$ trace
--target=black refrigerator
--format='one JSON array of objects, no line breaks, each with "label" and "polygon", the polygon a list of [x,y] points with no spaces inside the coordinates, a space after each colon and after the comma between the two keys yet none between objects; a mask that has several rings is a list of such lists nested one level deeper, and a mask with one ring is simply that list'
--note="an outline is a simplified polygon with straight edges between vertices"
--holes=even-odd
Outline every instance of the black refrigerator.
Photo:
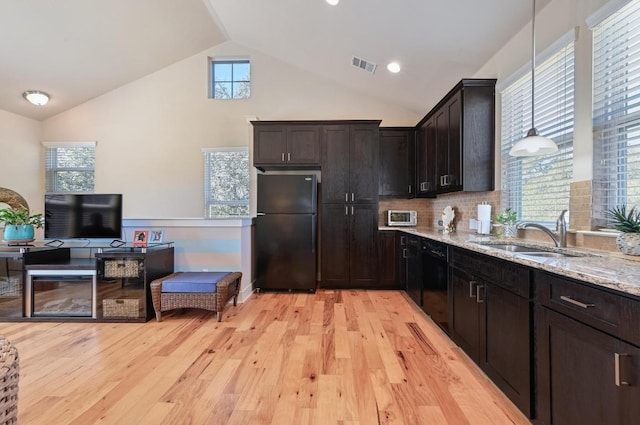
[{"label": "black refrigerator", "polygon": [[317,272],[316,249],[317,221],[317,180],[315,175],[291,175],[259,174],[257,181],[257,211],[255,239],[256,243],[256,290],[290,290],[314,292],[316,288]]}]

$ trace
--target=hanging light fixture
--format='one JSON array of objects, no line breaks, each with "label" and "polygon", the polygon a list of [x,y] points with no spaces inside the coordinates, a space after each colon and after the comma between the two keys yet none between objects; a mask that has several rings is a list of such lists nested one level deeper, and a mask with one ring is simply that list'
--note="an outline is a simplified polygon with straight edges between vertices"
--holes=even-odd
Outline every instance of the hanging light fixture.
[{"label": "hanging light fixture", "polygon": [[537,156],[550,154],[556,152],[558,148],[554,141],[548,138],[539,135],[534,123],[535,119],[534,99],[535,87],[535,28],[536,2],[533,0],[532,29],[532,58],[531,62],[532,66],[531,73],[531,112],[532,126],[525,137],[516,143],[510,150],[509,155],[514,157]]},{"label": "hanging light fixture", "polygon": [[29,91],[25,91],[22,96],[28,101],[33,104],[38,106],[42,106],[48,103],[50,97],[47,93],[40,91],[36,91],[33,90]]}]

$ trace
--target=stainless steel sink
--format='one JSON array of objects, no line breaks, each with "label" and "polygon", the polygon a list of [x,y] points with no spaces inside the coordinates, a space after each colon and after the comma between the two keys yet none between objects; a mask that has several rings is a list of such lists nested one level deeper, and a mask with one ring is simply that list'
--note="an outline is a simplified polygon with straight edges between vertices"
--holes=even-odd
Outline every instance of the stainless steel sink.
[{"label": "stainless steel sink", "polygon": [[492,248],[497,249],[503,250],[509,252],[546,252],[545,250],[537,248],[520,245],[514,244],[484,244],[487,246]]},{"label": "stainless steel sink", "polygon": [[573,254],[557,252],[550,252],[540,251],[538,252],[522,252],[517,254],[520,256],[527,257],[550,258],[555,258],[576,257],[586,256],[582,254]]},{"label": "stainless steel sink", "polygon": [[486,243],[484,245],[493,249],[500,250],[513,253],[517,256],[531,257],[531,259],[557,258],[578,257],[589,256],[589,254],[578,252],[565,252],[567,251],[560,252],[549,249],[529,246],[511,243],[500,244]]}]

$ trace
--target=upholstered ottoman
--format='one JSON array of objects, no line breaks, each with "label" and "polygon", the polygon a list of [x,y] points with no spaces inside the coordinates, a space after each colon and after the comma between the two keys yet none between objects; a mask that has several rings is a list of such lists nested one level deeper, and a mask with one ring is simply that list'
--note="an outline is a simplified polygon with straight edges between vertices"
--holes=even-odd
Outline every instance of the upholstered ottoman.
[{"label": "upholstered ottoman", "polygon": [[183,308],[197,308],[216,312],[218,321],[222,320],[222,311],[229,300],[233,297],[233,305],[236,306],[242,276],[241,272],[176,272],[169,275],[152,281],[150,285],[153,304],[157,320],[161,322],[161,312]]}]

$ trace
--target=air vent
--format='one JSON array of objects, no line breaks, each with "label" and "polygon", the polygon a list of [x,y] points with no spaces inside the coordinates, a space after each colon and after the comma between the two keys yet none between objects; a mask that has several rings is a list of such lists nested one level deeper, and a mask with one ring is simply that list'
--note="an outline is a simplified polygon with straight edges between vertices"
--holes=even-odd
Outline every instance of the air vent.
[{"label": "air vent", "polygon": [[353,56],[352,59],[352,64],[353,66],[364,70],[370,73],[374,73],[377,65],[375,63]]}]

